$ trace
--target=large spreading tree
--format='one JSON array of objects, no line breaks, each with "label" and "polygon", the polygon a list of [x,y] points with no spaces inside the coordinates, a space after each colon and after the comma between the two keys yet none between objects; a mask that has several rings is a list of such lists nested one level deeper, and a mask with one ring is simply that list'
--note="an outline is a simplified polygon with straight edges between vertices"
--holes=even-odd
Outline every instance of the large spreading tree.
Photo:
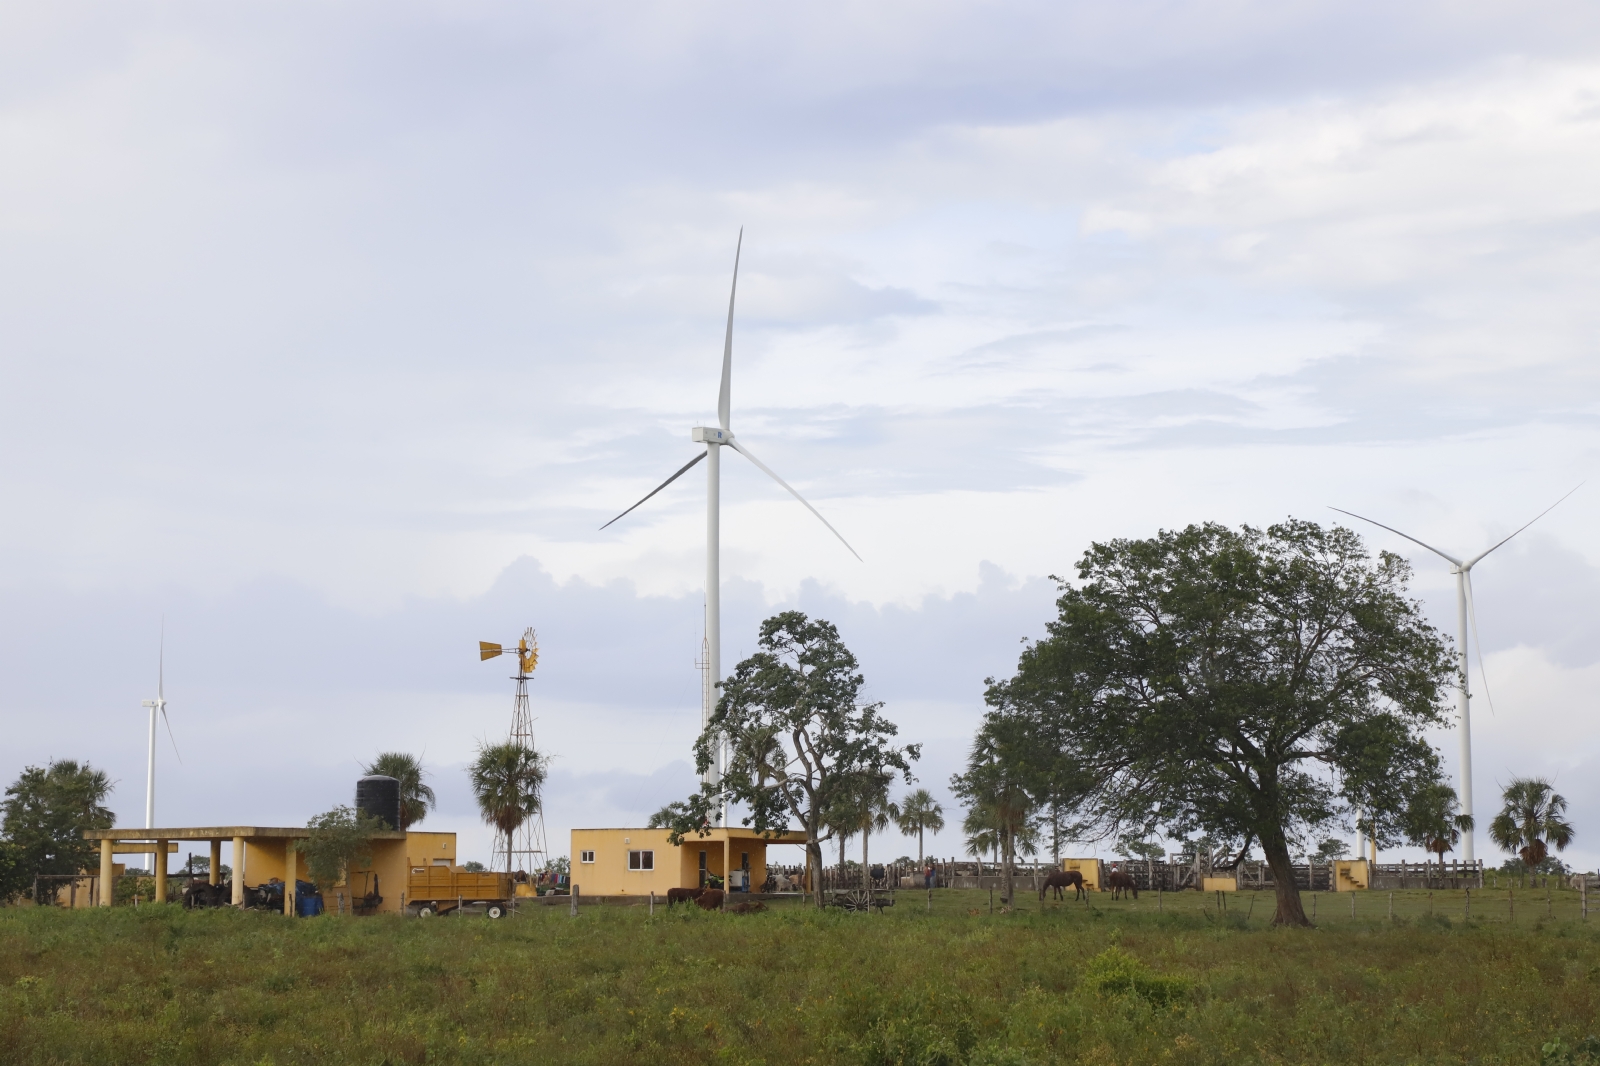
[{"label": "large spreading tree", "polygon": [[1024,649],[1015,678],[989,684],[986,729],[1036,738],[1033,745],[1011,745],[1034,790],[1069,791],[1078,835],[1100,837],[1157,830],[1180,839],[1198,831],[1236,844],[1241,855],[1259,842],[1276,884],[1276,924],[1308,925],[1294,880],[1290,846],[1337,822],[1358,819],[1382,840],[1398,840],[1414,802],[1440,780],[1439,758],[1423,731],[1446,724],[1442,695],[1456,680],[1448,649],[1405,590],[1410,567],[1396,554],[1369,556],[1357,534],[1347,529],[1291,520],[1265,529],[1204,524],[1146,539],[1093,544],[1079,565],[1079,584],[1062,583],[1057,616],[1046,637]]},{"label": "large spreading tree", "polygon": [[822,843],[834,835],[833,825],[862,825],[863,795],[881,790],[894,775],[911,782],[910,762],[920,757],[920,745],[895,746],[896,726],[882,715],[882,705],[860,700],[864,680],[857,662],[831,623],[791,610],[765,620],[760,627],[757,652],[737,665],[734,674],[721,684],[722,695],[694,750],[702,777],[713,767],[718,745],[725,743],[730,756],[720,783],[708,783],[686,800],[660,811],[676,844],[691,832],[705,834],[726,804],[743,807],[742,823],[763,834],[781,831],[796,823],[804,834],[814,901],[821,906]]},{"label": "large spreading tree", "polygon": [[[51,762],[48,767],[29,766],[7,790],[0,806],[0,830],[5,835],[0,850],[0,902],[33,889],[36,875],[69,875],[97,868],[98,842],[84,840],[83,831],[111,828],[115,817],[104,805],[113,787],[107,775],[88,764],[64,759]],[[40,883],[41,903],[54,899],[56,882]]]}]

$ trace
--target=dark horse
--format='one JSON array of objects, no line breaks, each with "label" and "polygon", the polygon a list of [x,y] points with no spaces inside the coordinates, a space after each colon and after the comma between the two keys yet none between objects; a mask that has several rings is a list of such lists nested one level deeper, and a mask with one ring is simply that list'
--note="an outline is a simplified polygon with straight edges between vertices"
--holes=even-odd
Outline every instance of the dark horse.
[{"label": "dark horse", "polygon": [[1121,870],[1113,870],[1108,873],[1102,891],[1108,888],[1113,890],[1113,899],[1121,898],[1123,892],[1130,892],[1133,899],[1137,899],[1139,890],[1136,882],[1131,876]]},{"label": "dark horse", "polygon": [[676,902],[688,902],[697,899],[704,890],[703,888],[681,888],[676,887],[667,889],[667,903],[669,908]]},{"label": "dark horse", "polygon": [[1044,901],[1046,890],[1053,889],[1055,900],[1064,900],[1063,888],[1071,886],[1075,892],[1075,900],[1087,896],[1082,873],[1073,869],[1072,871],[1052,871],[1045,879],[1039,893],[1040,900]]}]

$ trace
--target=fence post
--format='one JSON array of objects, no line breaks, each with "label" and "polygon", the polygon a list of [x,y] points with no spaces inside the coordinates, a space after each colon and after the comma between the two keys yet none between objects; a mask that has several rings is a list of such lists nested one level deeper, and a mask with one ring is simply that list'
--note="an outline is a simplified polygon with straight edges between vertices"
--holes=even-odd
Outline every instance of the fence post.
[{"label": "fence post", "polygon": [[1354,920],[1356,916],[1356,894],[1355,890],[1352,890],[1350,895],[1351,899],[1351,916]]},{"label": "fence post", "polygon": [[576,918],[578,911],[578,906],[580,889],[578,885],[572,884],[570,892],[570,915]]},{"label": "fence post", "polygon": [[1580,876],[1579,882],[1580,890],[1581,915],[1583,920],[1587,921],[1587,874]]},{"label": "fence post", "polygon": [[655,897],[653,890],[650,893],[648,914],[653,916]]},{"label": "fence post", "polygon": [[1466,887],[1465,892],[1464,919],[1470,919],[1470,887]]},{"label": "fence post", "polygon": [[1509,921],[1514,922],[1514,889],[1508,888],[1508,913]]},{"label": "fence post", "polygon": [[1392,922],[1394,918],[1393,896],[1395,894],[1391,891],[1388,895],[1388,919]]}]

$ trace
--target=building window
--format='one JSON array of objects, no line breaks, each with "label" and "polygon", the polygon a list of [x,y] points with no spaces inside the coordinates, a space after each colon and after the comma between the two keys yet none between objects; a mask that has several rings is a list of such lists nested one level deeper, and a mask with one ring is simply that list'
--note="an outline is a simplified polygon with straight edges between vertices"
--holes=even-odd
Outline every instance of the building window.
[{"label": "building window", "polygon": [[653,870],[653,850],[630,850],[629,855],[629,870],[644,871]]},{"label": "building window", "polygon": [[586,863],[591,864],[595,862],[595,852],[592,850],[582,850],[580,853],[580,863]]}]

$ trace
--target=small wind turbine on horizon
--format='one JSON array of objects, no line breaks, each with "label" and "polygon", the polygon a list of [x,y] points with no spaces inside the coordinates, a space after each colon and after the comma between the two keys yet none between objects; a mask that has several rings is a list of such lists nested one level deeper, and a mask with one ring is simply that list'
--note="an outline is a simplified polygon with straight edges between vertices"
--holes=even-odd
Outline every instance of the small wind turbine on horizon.
[{"label": "small wind turbine on horizon", "polygon": [[[1471,582],[1471,570],[1479,562],[1542,518],[1582,486],[1582,482],[1509,535],[1469,560],[1460,559],[1395,528],[1367,517],[1336,507],[1330,509],[1387,530],[1427,549],[1452,564],[1451,573],[1457,577],[1458,656],[1458,686],[1457,699],[1459,723],[1460,767],[1458,784],[1461,813],[1468,816],[1474,815],[1471,746],[1468,638],[1469,621],[1474,634],[1477,628]],[[1474,830],[1463,832],[1463,859],[1469,863],[1474,861]],[[1481,639],[1479,645],[1480,671],[1482,675]]]},{"label": "small wind turbine on horizon", "polygon": [[[149,739],[147,773],[147,787],[145,829],[154,828],[155,779],[156,719],[158,711],[167,729],[175,753],[181,761],[172,731],[166,709],[167,702],[164,698],[164,626],[163,622],[158,662],[158,690],[156,699],[141,701],[141,705],[149,710]],[[151,873],[155,872],[155,862],[166,863],[166,856],[152,852]]]},{"label": "small wind turbine on horizon", "polygon": [[[730,428],[732,335],[739,259],[742,248],[742,226],[736,248],[717,407],[718,427],[693,427],[690,440],[705,444],[705,449],[632,506],[603,525],[601,531],[626,516],[703,460],[707,461],[706,601],[705,606],[706,644],[706,662],[710,683],[704,687],[702,706],[702,730],[708,725],[721,688],[720,597],[720,448],[730,447],[775,481],[820,520],[859,561],[860,556],[825,518],[791,486],[757,458],[733,436]],[[720,751],[706,778],[706,783],[714,785],[720,782],[726,753]]]}]

